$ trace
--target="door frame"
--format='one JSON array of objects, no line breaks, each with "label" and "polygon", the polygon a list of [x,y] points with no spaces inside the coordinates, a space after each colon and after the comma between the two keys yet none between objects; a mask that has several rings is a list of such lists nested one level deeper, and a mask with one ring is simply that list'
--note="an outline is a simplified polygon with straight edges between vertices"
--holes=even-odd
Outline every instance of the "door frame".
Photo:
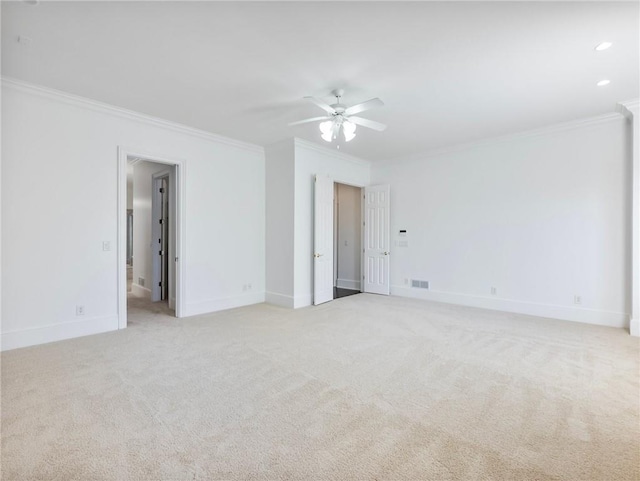
[{"label": "door frame", "polygon": [[[364,230],[362,224],[364,217],[364,202],[363,197],[364,193],[364,189],[367,185],[359,182],[355,182],[352,180],[339,177],[329,174],[315,173],[313,178],[314,180],[316,175],[326,175],[332,180],[334,187],[334,196],[335,194],[335,184],[337,183],[361,189],[361,212],[360,223],[361,221],[360,229],[361,233],[360,246],[360,254],[361,258],[360,267],[360,293],[364,292],[364,253],[363,249],[364,245]],[[314,239],[313,224],[311,238],[312,241],[311,252],[314,253],[315,246],[313,245]],[[315,213],[315,200],[311,207]],[[312,264],[312,277],[315,268]],[[315,286],[312,284],[312,290],[315,291]],[[313,296],[314,292],[312,292],[312,306],[313,304]],[[315,187],[315,179],[314,181],[314,189]],[[334,251],[334,257],[336,254]]]},{"label": "door frame", "polygon": [[174,202],[176,203],[175,214],[176,237],[175,242],[175,280],[176,284],[175,293],[175,316],[179,318],[184,317],[185,305],[185,299],[186,231],[185,227],[186,199],[186,163],[182,160],[174,158],[168,158],[161,154],[119,145],[117,149],[118,166],[117,171],[117,267],[118,329],[123,329],[127,327],[127,281],[126,258],[126,231],[127,171],[128,158],[135,158],[171,166],[175,166],[175,197]]}]

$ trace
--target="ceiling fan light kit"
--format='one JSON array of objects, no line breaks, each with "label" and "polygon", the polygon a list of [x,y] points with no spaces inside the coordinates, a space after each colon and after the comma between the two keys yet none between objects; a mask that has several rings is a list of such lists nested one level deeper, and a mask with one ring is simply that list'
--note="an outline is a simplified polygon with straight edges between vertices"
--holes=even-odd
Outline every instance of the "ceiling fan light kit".
[{"label": "ceiling fan light kit", "polygon": [[378,131],[382,131],[386,129],[386,125],[373,121],[359,117],[353,115],[372,108],[379,107],[384,105],[380,99],[376,98],[367,101],[350,107],[341,104],[341,99],[344,91],[340,89],[332,92],[336,99],[336,103],[330,105],[323,101],[314,97],[304,97],[309,100],[325,111],[328,115],[321,117],[315,117],[295,122],[288,124],[291,126],[318,121],[322,121],[319,125],[322,139],[330,143],[339,136],[341,129],[346,143],[355,138],[357,125],[369,128]]}]

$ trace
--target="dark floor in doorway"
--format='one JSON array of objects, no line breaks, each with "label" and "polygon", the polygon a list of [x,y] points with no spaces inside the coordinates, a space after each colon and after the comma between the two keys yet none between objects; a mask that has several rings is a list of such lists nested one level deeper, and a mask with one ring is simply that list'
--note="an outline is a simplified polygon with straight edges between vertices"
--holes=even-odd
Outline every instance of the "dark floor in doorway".
[{"label": "dark floor in doorway", "polygon": [[360,293],[360,291],[356,290],[340,288],[334,287],[334,299],[340,298]]}]

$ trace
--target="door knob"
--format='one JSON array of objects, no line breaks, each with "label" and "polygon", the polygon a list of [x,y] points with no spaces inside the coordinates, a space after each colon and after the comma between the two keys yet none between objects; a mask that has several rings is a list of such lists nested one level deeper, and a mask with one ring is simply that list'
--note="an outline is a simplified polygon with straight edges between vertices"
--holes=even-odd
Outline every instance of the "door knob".
[{"label": "door knob", "polygon": [[385,251],[384,253],[383,251],[383,255],[385,255],[385,256],[390,254],[390,253]]},{"label": "door knob", "polygon": [[314,253],[314,258],[318,258],[322,256],[324,254],[320,254],[316,253],[315,255]]}]

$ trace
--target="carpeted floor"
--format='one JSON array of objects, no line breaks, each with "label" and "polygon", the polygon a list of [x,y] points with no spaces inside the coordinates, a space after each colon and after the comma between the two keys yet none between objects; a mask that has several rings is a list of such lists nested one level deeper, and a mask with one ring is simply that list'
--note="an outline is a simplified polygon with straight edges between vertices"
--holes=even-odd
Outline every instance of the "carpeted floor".
[{"label": "carpeted floor", "polygon": [[639,341],[622,330],[405,299],[362,294],[295,311],[264,304],[181,320],[169,317],[163,305],[146,312],[142,300],[132,306],[129,329],[2,353],[2,479],[7,480],[373,480],[636,480],[640,478],[639,377]]}]

